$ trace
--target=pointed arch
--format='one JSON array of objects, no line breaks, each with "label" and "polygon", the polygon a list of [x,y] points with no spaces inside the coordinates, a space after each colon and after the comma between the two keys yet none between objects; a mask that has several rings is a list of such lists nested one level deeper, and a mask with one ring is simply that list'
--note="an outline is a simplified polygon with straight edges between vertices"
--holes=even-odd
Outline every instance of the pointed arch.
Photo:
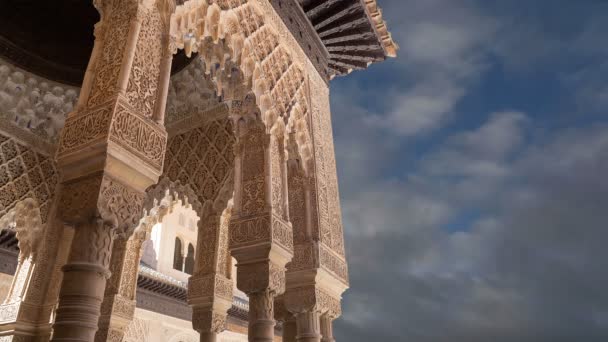
[{"label": "pointed arch", "polygon": [[[253,0],[190,0],[177,7],[171,18],[170,30],[171,40],[171,49],[175,53],[182,48],[189,57],[194,52],[198,53],[205,67],[205,74],[210,76],[216,86],[217,94],[229,100],[233,99],[240,100],[249,92],[255,94],[256,102],[260,110],[261,118],[269,133],[278,122],[286,123],[293,132],[298,132],[297,142],[307,165],[312,157],[311,140],[305,117],[310,113],[308,82],[305,76],[305,62],[293,53],[279,33],[279,24],[265,17],[263,10],[264,2]],[[295,121],[290,124],[292,115]]]},{"label": "pointed arch", "polygon": [[184,259],[182,251],[183,247],[183,243],[179,237],[175,237],[174,247],[173,268],[180,271],[183,271]]}]

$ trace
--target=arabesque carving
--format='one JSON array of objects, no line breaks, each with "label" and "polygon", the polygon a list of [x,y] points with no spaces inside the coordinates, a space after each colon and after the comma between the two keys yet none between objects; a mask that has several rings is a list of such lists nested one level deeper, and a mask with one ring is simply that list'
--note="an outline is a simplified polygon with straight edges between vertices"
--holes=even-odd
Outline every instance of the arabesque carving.
[{"label": "arabesque carving", "polygon": [[0,134],[0,216],[4,215],[13,208],[20,201],[22,201],[29,197],[35,200],[38,205],[40,212],[40,218],[42,223],[46,223],[51,204],[52,195],[57,185],[57,172],[52,159],[24,145],[14,138]]},{"label": "arabesque carving", "polygon": [[[78,100],[78,89],[56,84],[0,62],[0,146],[0,216],[13,223],[19,241],[21,270],[15,278],[15,287],[33,289],[26,295],[43,306],[18,305],[12,300],[0,309],[0,321],[22,316],[48,325],[60,282],[59,264],[70,252],[55,322],[53,341],[92,340],[98,325],[97,341],[140,340],[149,333],[146,322],[133,321],[138,271],[144,242],[156,224],[179,203],[191,208],[200,216],[195,271],[188,284],[188,300],[193,309],[192,326],[201,333],[202,340],[211,340],[226,327],[226,313],[232,301],[231,253],[238,261],[238,287],[251,297],[250,340],[271,341],[274,336],[275,296],[283,294],[279,315],[309,338],[332,342],[331,323],[341,313],[340,296],[348,286],[348,269],[346,264],[329,103],[329,87],[315,66],[313,53],[333,53],[340,47],[326,47],[320,35],[314,50],[293,34],[306,12],[287,28],[275,7],[282,4],[265,0],[179,0],[177,8],[174,0],[94,0],[102,18],[95,28],[95,44]],[[361,5],[386,56],[394,55],[397,47],[391,38],[375,0],[361,0]],[[170,80],[171,59],[180,48],[190,57],[196,52],[197,60]],[[65,248],[63,226],[64,221],[75,228],[73,248]],[[46,278],[30,269],[54,269]],[[307,40],[316,31],[313,26],[306,29]],[[56,152],[59,172],[49,154]],[[70,334],[81,328],[78,338]]]},{"label": "arabesque carving", "polygon": [[[230,99],[239,99],[233,93],[236,79],[248,85],[255,95],[260,111],[262,120],[269,131],[278,122],[278,118],[288,121],[294,108],[298,108],[296,115],[305,115],[309,109],[306,93],[304,72],[306,65],[301,57],[303,51],[297,46],[297,54],[293,49],[296,45],[285,36],[289,34],[284,24],[270,18],[269,11],[276,16],[271,6],[263,1],[248,0],[238,1],[223,0],[213,2],[206,0],[190,0],[177,7],[175,13],[171,18],[171,34],[173,50],[184,49],[187,55],[197,52],[205,66],[205,74],[210,75],[216,86],[218,96],[226,95]],[[308,158],[306,145],[310,145],[307,131],[304,131],[298,142],[303,144],[303,155]]]}]

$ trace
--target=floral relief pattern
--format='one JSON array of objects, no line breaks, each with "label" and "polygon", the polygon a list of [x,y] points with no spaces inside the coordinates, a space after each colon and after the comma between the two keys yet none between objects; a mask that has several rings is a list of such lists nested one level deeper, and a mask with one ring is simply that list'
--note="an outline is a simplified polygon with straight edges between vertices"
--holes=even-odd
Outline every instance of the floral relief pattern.
[{"label": "floral relief pattern", "polygon": [[102,2],[103,10],[109,18],[103,18],[101,39],[98,37],[103,43],[102,50],[95,72],[95,79],[88,100],[88,106],[93,107],[101,104],[109,99],[118,92],[118,84],[117,80],[122,66],[123,56],[126,50],[127,41],[132,21],[136,16],[139,4],[135,1],[129,1],[114,0]]},{"label": "floral relief pattern", "polygon": [[135,109],[139,113],[143,116],[148,118],[152,117],[155,102],[157,94],[157,85],[160,74],[160,70],[159,66],[162,55],[162,47],[161,43],[162,33],[161,15],[158,11],[151,9],[144,8],[140,10],[144,12],[138,42],[126,92],[126,96],[130,103]]}]

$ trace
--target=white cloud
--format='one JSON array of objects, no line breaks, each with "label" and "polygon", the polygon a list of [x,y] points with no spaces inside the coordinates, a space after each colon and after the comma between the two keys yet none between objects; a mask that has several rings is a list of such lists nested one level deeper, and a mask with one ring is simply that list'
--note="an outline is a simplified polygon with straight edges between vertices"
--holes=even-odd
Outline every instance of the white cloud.
[{"label": "white cloud", "polygon": [[[450,136],[427,160],[435,166],[422,163],[413,180],[372,185],[358,197],[344,201],[349,244],[351,268],[352,286],[346,302],[346,321],[341,333],[357,324],[359,331],[375,331],[389,339],[409,339],[417,341],[555,341],[554,336],[580,337],[588,341],[601,341],[603,328],[595,318],[608,311],[608,296],[598,297],[598,290],[608,283],[603,271],[592,275],[591,270],[603,267],[608,256],[602,243],[608,236],[604,226],[608,219],[604,206],[608,201],[608,183],[604,180],[608,165],[608,127],[602,126],[553,132],[547,139],[524,146],[523,141],[528,120],[524,114],[515,111],[491,114],[488,121],[475,129]],[[473,185],[484,187],[489,175],[459,167],[458,162],[475,163],[476,158],[494,162],[507,169],[499,182],[472,201],[453,178],[438,177],[434,170],[441,165],[451,165]],[[438,228],[467,207],[487,208],[483,217],[470,224],[469,230],[450,233]],[[365,293],[364,305],[352,307],[347,303],[358,302],[359,293]],[[379,316],[370,321],[364,313],[377,312]],[[349,335],[349,341],[357,341],[357,334]],[[436,187],[436,180],[442,181],[441,188]],[[576,316],[579,320],[577,324],[570,324]],[[584,287],[593,293],[584,293]]]},{"label": "white cloud", "polygon": [[[478,9],[467,1],[439,0],[426,1],[400,0],[385,5],[391,7],[391,11],[384,14],[388,19],[394,39],[400,44],[399,56],[391,71],[403,74],[403,83],[388,85],[391,89],[389,93],[378,93],[386,100],[385,110],[374,113],[366,113],[362,118],[362,124],[402,137],[413,137],[426,134],[440,127],[450,120],[457,105],[488,66],[488,57],[496,28],[496,23],[480,13]],[[368,89],[362,89],[360,95],[369,95]]]},{"label": "white cloud", "polygon": [[[488,68],[490,55],[509,71],[536,72],[536,68],[559,73],[558,67],[580,51],[589,56],[599,53],[592,43],[605,30],[591,27],[569,37],[551,37],[542,31],[544,22],[537,23],[537,29],[529,29],[529,19],[507,13],[489,14],[477,7],[482,1],[456,0],[382,0],[391,30],[402,48],[399,59],[391,65],[391,82],[360,83],[358,88],[340,80],[333,94],[337,153],[352,287],[345,296],[344,320],[337,322],[337,339],[355,342],[372,340],[429,342],[456,341],[532,342],[607,341],[608,296],[604,295],[608,254],[605,250],[608,194],[608,127],[586,125],[571,129],[543,129],[540,137],[535,114],[507,111],[490,114],[473,128],[459,132],[444,130],[448,136],[433,142],[439,145],[422,151],[410,147],[419,139],[446,126],[459,115],[458,104],[471,93]],[[601,72],[592,65],[577,77],[563,78],[570,91],[557,100],[571,101],[577,92],[587,91],[586,103],[603,112]],[[452,232],[441,229],[455,222],[459,231]]]}]

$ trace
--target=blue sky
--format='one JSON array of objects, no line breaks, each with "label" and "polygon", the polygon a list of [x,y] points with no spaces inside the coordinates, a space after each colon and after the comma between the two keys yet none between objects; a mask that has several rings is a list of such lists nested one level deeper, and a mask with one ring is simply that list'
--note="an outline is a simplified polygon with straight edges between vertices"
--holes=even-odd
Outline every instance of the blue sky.
[{"label": "blue sky", "polygon": [[608,0],[475,1],[471,0],[379,0],[391,31],[401,47],[399,57],[332,81],[332,109],[344,223],[352,286],[344,296],[344,315],[336,325],[337,340],[345,341],[517,341],[608,341],[608,250],[604,246],[608,236],[608,44]]}]

